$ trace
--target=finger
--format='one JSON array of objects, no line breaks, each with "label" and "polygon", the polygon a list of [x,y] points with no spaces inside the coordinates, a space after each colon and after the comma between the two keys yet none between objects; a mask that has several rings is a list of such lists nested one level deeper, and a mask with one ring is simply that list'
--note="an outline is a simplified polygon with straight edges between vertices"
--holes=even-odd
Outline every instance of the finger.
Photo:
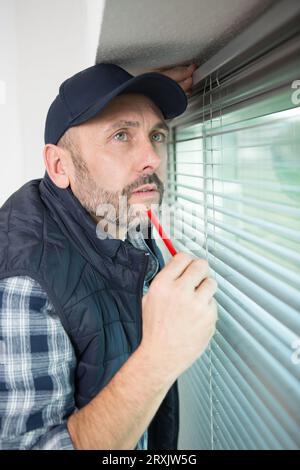
[{"label": "finger", "polygon": [[178,83],[185,92],[187,92],[191,87],[193,83],[193,81],[191,77],[188,78]]},{"label": "finger", "polygon": [[212,317],[213,322],[215,325],[218,320],[218,304],[215,298],[213,297],[212,297],[208,304],[210,313]]},{"label": "finger", "polygon": [[160,283],[163,278],[174,281],[179,278],[191,262],[195,260],[194,256],[188,253],[184,252],[180,252],[170,259],[170,260],[165,266],[158,274],[154,280],[159,280]]},{"label": "finger", "polygon": [[207,260],[198,258],[193,261],[184,272],[179,279],[177,279],[178,284],[178,288],[193,290],[207,277],[210,275],[209,266]]},{"label": "finger", "polygon": [[211,304],[209,303],[216,304],[216,302],[213,298],[216,292],[218,287],[217,283],[214,278],[210,277],[206,277],[200,285],[195,289],[195,293],[201,300],[201,302]]},{"label": "finger", "polygon": [[213,336],[215,335],[216,331],[216,327],[215,325],[213,326],[212,327],[210,331],[210,334],[208,342],[210,342]]},{"label": "finger", "polygon": [[178,66],[165,70],[162,72],[160,72],[176,81],[176,82],[180,82],[184,80],[192,75],[195,69],[195,65],[193,63],[192,66]]}]

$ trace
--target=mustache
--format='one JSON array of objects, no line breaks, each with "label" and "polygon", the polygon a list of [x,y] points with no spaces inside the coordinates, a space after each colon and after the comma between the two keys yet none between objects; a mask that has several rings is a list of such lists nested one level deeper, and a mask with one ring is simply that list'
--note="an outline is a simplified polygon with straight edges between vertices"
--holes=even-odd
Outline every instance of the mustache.
[{"label": "mustache", "polygon": [[164,184],[156,174],[150,174],[152,175],[147,175],[138,179],[138,180],[124,188],[122,192],[122,195],[126,195],[131,194],[134,190],[143,185],[148,184],[156,184],[158,192],[163,192],[164,188]]}]

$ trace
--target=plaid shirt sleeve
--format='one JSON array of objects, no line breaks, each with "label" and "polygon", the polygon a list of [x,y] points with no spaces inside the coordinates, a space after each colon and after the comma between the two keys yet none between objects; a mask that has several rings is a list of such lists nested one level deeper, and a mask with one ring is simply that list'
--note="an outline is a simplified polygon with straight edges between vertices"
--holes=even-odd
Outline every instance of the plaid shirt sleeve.
[{"label": "plaid shirt sleeve", "polygon": [[67,416],[77,411],[74,402],[74,384],[73,379],[76,362],[74,350],[66,333],[47,295],[36,281],[27,276],[18,276],[0,280],[0,449],[64,450],[74,448],[66,424]]}]

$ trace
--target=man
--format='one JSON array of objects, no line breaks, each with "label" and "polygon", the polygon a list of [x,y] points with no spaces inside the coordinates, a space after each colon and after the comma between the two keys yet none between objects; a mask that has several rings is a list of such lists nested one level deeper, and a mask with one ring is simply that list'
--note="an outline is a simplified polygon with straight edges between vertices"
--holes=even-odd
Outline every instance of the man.
[{"label": "man", "polygon": [[30,181],[13,194],[0,210],[0,343],[1,350],[0,379],[0,449],[176,449],[178,436],[178,392],[176,379],[203,352],[215,330],[216,307],[213,297],[217,284],[210,278],[207,263],[180,252],[165,266],[145,215],[150,204],[161,204],[166,171],[168,126],[165,121],[183,113],[187,103],[180,73],[175,81],[166,74],[154,72],[133,77],[115,64],[97,64],[71,77],[60,86],[59,93],[49,109],[46,122],[44,156],[46,171],[44,178]]}]

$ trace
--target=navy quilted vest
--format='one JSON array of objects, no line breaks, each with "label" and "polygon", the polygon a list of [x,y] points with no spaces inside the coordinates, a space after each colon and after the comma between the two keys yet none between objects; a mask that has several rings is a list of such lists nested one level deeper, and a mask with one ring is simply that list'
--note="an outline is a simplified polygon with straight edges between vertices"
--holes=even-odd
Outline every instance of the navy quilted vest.
[{"label": "navy quilted vest", "polygon": [[[70,188],[61,189],[54,185],[46,172],[44,178],[29,181],[11,196],[0,210],[0,278],[22,275],[27,275],[39,282],[48,295],[73,345],[77,360],[75,379],[75,402],[78,409],[86,404],[104,387],[137,347],[141,341],[142,329],[141,303],[144,279],[148,261],[145,252],[134,247],[129,242],[111,238],[101,240],[96,237],[96,224],[74,196]],[[177,449],[179,415],[178,385],[176,381],[169,390],[148,428],[148,449]],[[154,239],[148,238],[147,242],[160,261],[160,270],[163,266],[163,259]]]}]

